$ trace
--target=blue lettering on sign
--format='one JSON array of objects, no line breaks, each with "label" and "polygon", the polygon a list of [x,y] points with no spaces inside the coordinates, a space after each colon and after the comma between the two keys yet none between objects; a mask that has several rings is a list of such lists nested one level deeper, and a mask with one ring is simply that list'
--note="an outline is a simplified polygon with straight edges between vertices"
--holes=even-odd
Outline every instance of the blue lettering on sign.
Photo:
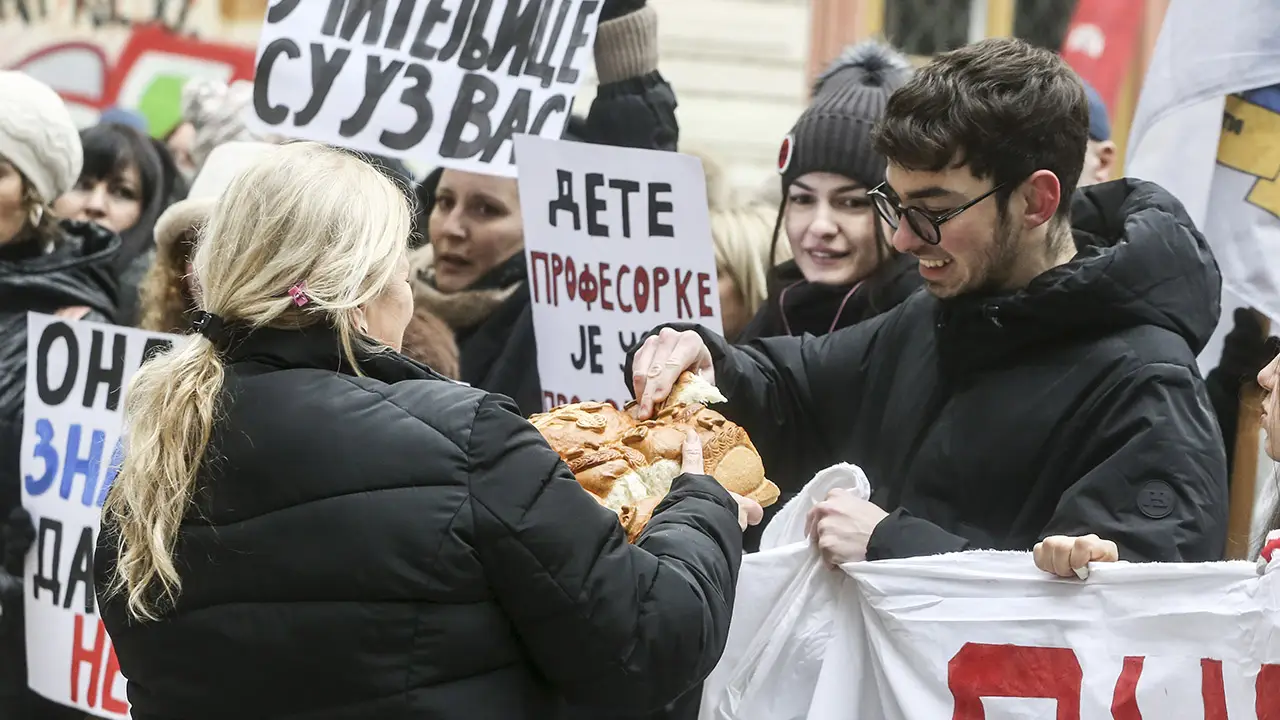
[{"label": "blue lettering on sign", "polygon": [[110,483],[114,478],[122,451],[118,442],[111,459],[112,467],[106,482],[99,489],[99,481],[107,434],[101,430],[92,430],[86,451],[83,455],[81,446],[84,430],[79,423],[68,425],[65,453],[61,455],[54,443],[56,434],[53,425],[49,420],[43,418],[36,420],[35,431],[38,441],[33,451],[33,456],[44,463],[44,472],[38,477],[28,474],[24,479],[27,494],[34,497],[49,492],[60,472],[59,496],[65,500],[70,500],[76,476],[84,477],[84,484],[78,500],[86,507],[101,506]]},{"label": "blue lettering on sign", "polygon": [[36,421],[35,430],[39,441],[34,450],[34,457],[44,461],[44,474],[38,478],[29,475],[25,475],[25,483],[27,494],[31,496],[39,496],[48,491],[52,485],[58,469],[59,463],[57,450],[51,445],[54,435],[53,425],[49,420],[42,418]]},{"label": "blue lettering on sign", "polygon": [[105,501],[108,491],[114,482],[121,467],[123,459],[123,446],[122,439],[117,441],[103,482],[99,491],[97,499],[95,504],[98,508],[102,507]]}]

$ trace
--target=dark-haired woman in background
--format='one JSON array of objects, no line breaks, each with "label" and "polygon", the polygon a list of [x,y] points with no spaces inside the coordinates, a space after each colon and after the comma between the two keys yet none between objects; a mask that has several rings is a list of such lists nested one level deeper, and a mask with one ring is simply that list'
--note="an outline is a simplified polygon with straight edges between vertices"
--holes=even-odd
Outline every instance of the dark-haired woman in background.
[{"label": "dark-haired woman in background", "polygon": [[[872,148],[871,134],[892,93],[910,78],[910,66],[905,57],[883,44],[867,42],[851,47],[822,74],[815,85],[813,100],[783,142],[778,163],[783,196],[774,230],[774,245],[783,230],[795,258],[774,267],[767,275],[768,299],[734,342],[743,344],[759,338],[810,334],[820,336],[863,321],[892,309],[922,286],[915,257],[896,253],[867,193],[885,180],[886,160]],[[781,501],[765,511],[765,522],[748,530],[744,540],[746,550],[757,551],[766,522],[811,478],[770,475],[783,491]]]},{"label": "dark-haired woman in background", "polygon": [[743,343],[762,337],[811,334],[820,335],[866,320],[896,306],[922,285],[914,258],[893,251],[867,192],[884,181],[886,160],[872,149],[871,130],[882,115],[890,94],[908,80],[911,68],[905,57],[883,44],[868,42],[851,47],[822,74],[815,85],[813,100],[783,142],[778,163],[783,195],[773,241],[776,245],[783,230],[795,257],[769,271],[767,301],[734,342]]},{"label": "dark-haired woman in background", "polygon": [[122,244],[116,263],[120,284],[119,306],[116,318],[117,324],[131,326],[136,324],[138,313],[138,286],[154,258],[153,230],[157,219],[170,202],[176,180],[175,170],[167,170],[160,146],[134,128],[120,124],[101,124],[80,132],[84,157],[83,168],[74,187],[56,200],[53,206],[55,212],[62,218],[95,223],[121,236]]}]

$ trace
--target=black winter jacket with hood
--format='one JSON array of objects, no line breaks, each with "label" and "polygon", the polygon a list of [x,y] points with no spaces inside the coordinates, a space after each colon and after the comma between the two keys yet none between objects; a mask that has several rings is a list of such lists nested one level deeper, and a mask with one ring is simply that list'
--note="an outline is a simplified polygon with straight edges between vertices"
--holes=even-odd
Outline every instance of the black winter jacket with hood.
[{"label": "black winter jacket with hood", "polygon": [[893,255],[868,279],[856,286],[846,285],[838,286],[807,282],[793,259],[785,262],[770,270],[769,295],[765,303],[736,339],[742,345],[758,338],[782,336],[821,335],[865,321],[897,306],[923,285],[916,259],[909,255]]},{"label": "black winter jacket with hood", "polygon": [[1212,333],[1219,315],[1220,276],[1207,244],[1176,199],[1154,184],[1127,178],[1078,191],[1071,210],[1079,256],[1014,293],[940,301],[928,293],[917,293],[893,311],[823,338],[776,338],[734,348],[712,333],[701,333],[715,360],[716,382],[730,400],[722,412],[748,430],[774,480],[791,490],[822,468],[843,460],[862,466],[873,483],[873,502],[890,512],[870,538],[868,559],[914,556],[981,548],[1026,550],[1045,536],[1097,534],[1118,543],[1121,559],[1137,561],[1206,561],[1222,559],[1225,542],[1228,492],[1224,451],[1195,358]]},{"label": "black winter jacket with hood", "polygon": [[[118,295],[116,257],[122,243],[116,234],[90,223],[65,221],[61,223],[63,238],[50,253],[41,253],[28,243],[21,247],[0,247],[0,522],[19,504],[19,460],[27,363],[27,312],[51,314],[68,307],[84,307],[89,310],[81,319],[113,323],[117,309]],[[0,554],[4,548],[0,539]]]},{"label": "black winter jacket with hood", "polygon": [[358,377],[341,358],[335,332],[316,326],[305,330],[263,329],[233,343],[227,353],[219,413],[195,495],[175,548],[183,585],[176,607],[157,622],[129,623],[122,597],[103,597],[117,557],[115,528],[107,519],[99,536],[95,569],[102,617],[113,640],[136,720],[254,718],[551,720],[562,717],[566,701],[596,708],[652,709],[683,693],[711,671],[726,641],[741,549],[736,503],[712,478],[700,475],[679,478],[635,545],[629,545],[616,517],[584,492],[567,467],[508,399],[451,382],[403,356],[389,352],[365,357]]}]

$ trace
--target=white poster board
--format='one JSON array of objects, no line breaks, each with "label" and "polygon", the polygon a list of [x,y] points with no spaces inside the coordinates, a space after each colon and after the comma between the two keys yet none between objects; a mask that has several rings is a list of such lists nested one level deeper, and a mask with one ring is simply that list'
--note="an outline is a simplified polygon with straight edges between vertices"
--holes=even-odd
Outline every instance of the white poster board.
[{"label": "white poster board", "polygon": [[571,402],[593,400],[622,405],[630,396],[621,368],[628,350],[653,327],[668,322],[697,323],[721,334],[721,314],[704,176],[699,159],[681,154],[542,139],[525,135],[516,139],[524,236],[544,409]]},{"label": "white poster board", "polygon": [[257,55],[254,104],[248,121],[263,132],[317,141],[422,164],[513,177],[512,137],[524,133],[559,138],[567,125],[576,92],[589,64],[601,0],[390,0],[381,3],[356,0],[275,0],[267,12]]},{"label": "white poster board", "polygon": [[119,464],[123,390],[145,357],[169,345],[176,337],[98,323],[73,321],[32,313],[28,314],[28,359],[21,461],[22,505],[31,513],[36,529],[35,545],[26,560],[24,575],[25,631],[30,689],[51,700],[101,717],[128,718],[125,683],[108,636],[98,616],[93,579],[93,554],[102,504]]}]

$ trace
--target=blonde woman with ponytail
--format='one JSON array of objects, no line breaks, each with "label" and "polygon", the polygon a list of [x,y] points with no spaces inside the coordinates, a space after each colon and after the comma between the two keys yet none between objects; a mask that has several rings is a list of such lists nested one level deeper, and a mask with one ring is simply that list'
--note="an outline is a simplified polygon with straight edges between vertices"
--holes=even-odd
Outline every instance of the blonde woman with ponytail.
[{"label": "blonde woman with ponytail", "polygon": [[411,219],[404,195],[377,170],[349,154],[309,142],[283,145],[250,165],[218,198],[192,258],[199,299],[191,336],[143,366],[127,391],[124,462],[104,507],[95,567],[99,606],[128,686],[132,718],[556,718],[568,705],[600,718],[600,707],[640,711],[662,707],[710,672],[725,641],[742,541],[738,502],[701,471],[692,447],[687,468],[637,544],[628,544],[615,515],[593,501],[509,399],[448,380],[397,352],[413,312],[406,251]]}]

